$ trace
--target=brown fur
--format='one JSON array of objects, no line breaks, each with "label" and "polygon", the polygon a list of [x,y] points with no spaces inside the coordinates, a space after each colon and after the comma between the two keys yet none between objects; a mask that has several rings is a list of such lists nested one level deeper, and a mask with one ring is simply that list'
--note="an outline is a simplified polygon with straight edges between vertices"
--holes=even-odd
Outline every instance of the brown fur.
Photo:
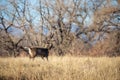
[{"label": "brown fur", "polygon": [[25,51],[20,51],[18,55],[15,57],[27,57],[29,54]]}]

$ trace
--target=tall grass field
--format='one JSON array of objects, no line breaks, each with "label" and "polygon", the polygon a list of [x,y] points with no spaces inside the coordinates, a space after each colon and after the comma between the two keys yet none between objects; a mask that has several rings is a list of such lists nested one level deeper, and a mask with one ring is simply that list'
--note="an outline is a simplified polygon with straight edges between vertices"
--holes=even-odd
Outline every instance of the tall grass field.
[{"label": "tall grass field", "polygon": [[60,57],[54,56],[50,56],[48,62],[47,60],[43,60],[39,57],[37,57],[33,60],[29,59],[28,57],[22,58],[4,58],[0,58],[0,80],[120,80],[120,57],[111,57],[113,58],[105,57],[96,57],[98,58],[90,57],[80,57],[66,56]]}]

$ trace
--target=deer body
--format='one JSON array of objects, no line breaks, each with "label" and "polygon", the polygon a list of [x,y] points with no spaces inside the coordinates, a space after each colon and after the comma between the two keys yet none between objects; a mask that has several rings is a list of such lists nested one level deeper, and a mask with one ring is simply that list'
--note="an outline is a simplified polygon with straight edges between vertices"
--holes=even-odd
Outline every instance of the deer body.
[{"label": "deer body", "polygon": [[27,48],[29,55],[29,57],[34,59],[36,56],[41,56],[43,60],[44,57],[46,57],[48,61],[48,58],[49,52],[47,48],[31,48],[25,47],[26,50]]}]

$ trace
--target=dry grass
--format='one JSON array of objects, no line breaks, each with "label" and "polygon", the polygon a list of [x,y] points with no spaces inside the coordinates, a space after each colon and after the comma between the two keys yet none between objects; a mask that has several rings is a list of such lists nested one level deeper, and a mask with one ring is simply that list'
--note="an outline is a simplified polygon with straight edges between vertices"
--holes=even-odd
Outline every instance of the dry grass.
[{"label": "dry grass", "polygon": [[90,57],[81,57],[65,56],[63,57],[51,56],[50,55],[48,63],[46,60],[42,60],[41,58],[37,58],[33,61],[28,58],[0,58],[0,80],[120,80],[120,76],[119,78],[120,72],[120,57],[109,58],[107,57],[94,58]]}]

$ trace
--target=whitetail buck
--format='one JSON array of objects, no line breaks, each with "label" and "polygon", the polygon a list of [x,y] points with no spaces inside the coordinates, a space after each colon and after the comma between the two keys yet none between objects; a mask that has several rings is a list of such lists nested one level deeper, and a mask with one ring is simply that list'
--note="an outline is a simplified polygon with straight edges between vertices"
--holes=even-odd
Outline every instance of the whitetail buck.
[{"label": "whitetail buck", "polygon": [[44,57],[46,57],[47,61],[48,59],[49,52],[47,48],[40,48],[32,47],[34,48],[27,47],[23,47],[28,50],[29,56],[29,57],[33,59],[37,56],[41,56],[43,60]]}]

